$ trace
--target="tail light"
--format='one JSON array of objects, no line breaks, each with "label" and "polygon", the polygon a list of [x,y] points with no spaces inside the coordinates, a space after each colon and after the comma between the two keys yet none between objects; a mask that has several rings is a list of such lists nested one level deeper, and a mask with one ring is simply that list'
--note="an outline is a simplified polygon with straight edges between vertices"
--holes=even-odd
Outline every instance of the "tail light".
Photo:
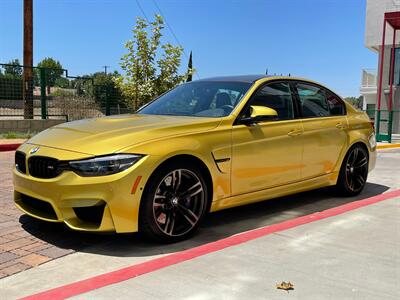
[{"label": "tail light", "polygon": [[372,127],[374,130],[375,132],[375,123],[372,119],[370,122],[370,123]]}]

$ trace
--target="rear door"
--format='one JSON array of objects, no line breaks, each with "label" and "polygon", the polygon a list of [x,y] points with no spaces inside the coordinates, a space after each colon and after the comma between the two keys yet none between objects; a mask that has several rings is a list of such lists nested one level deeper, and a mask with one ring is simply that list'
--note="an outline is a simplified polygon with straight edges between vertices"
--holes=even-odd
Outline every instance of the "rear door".
[{"label": "rear door", "polygon": [[243,111],[239,116],[245,115],[249,112],[250,105],[263,106],[275,109],[278,114],[278,120],[261,122],[253,125],[244,125],[239,123],[234,125],[232,131],[232,172],[231,183],[233,196],[234,195],[257,191],[298,181],[300,180],[301,157],[303,148],[301,136],[303,131],[301,121],[298,116],[291,91],[289,83],[284,81],[268,83],[258,89],[250,99]]},{"label": "rear door", "polygon": [[304,146],[303,159],[303,164],[301,172],[301,176],[303,180],[331,173],[335,167],[339,162],[339,158],[346,147],[348,138],[347,134],[348,126],[346,115],[345,106],[342,100],[336,95],[324,88],[318,85],[305,82],[296,82],[294,85],[298,100],[302,117],[304,132],[302,137]]}]

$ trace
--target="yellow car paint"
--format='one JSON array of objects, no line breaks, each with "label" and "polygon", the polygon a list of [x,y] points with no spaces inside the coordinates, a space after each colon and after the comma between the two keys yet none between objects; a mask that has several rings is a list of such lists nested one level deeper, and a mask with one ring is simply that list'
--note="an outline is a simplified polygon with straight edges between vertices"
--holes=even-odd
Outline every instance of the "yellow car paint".
[{"label": "yellow car paint", "polygon": [[[104,154],[123,153],[146,155],[131,167],[117,174],[94,177],[82,177],[71,171],[66,171],[52,179],[40,179],[13,169],[15,202],[18,208],[30,215],[46,221],[63,222],[72,229],[90,231],[134,232],[138,230],[138,215],[144,187],[155,169],[168,159],[181,155],[190,155],[203,162],[211,177],[213,196],[210,210],[213,211],[336,184],[341,165],[348,149],[355,143],[363,143],[369,150],[369,169],[375,168],[376,150],[368,141],[373,132],[368,116],[346,103],[347,115],[306,119],[264,122],[251,126],[234,124],[238,115],[255,90],[261,85],[272,80],[297,80],[293,77],[267,77],[256,81],[230,115],[221,118],[145,115],[123,115],[84,120],[61,124],[40,133],[21,145],[18,150],[26,154],[26,161],[32,156],[41,155],[63,160],[77,160]],[[97,226],[79,219],[72,208],[100,205],[105,205],[101,224]],[[21,194],[47,202],[53,207],[56,215],[52,217],[25,205],[21,200]],[[38,145],[40,150],[33,154],[29,152]]]}]

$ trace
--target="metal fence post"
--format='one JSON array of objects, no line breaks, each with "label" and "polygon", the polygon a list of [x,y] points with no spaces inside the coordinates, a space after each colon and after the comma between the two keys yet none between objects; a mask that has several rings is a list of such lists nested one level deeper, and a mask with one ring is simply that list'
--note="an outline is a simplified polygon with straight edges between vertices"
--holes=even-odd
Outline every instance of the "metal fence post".
[{"label": "metal fence post", "polygon": [[46,69],[44,68],[40,68],[40,84],[41,92],[40,96],[41,102],[41,117],[42,119],[46,119],[47,117],[47,105],[46,86]]},{"label": "metal fence post", "polygon": [[105,110],[106,116],[107,116],[111,115],[110,108],[110,102],[108,88],[107,86],[105,89],[105,98],[106,112]]},{"label": "metal fence post", "polygon": [[378,108],[377,115],[375,125],[376,131],[376,135],[377,141],[381,142],[380,137],[380,124],[381,116],[381,112]]},{"label": "metal fence post", "polygon": [[393,112],[392,109],[389,113],[388,126],[388,142],[391,143],[392,141],[392,129],[393,123],[392,125],[393,121]]}]

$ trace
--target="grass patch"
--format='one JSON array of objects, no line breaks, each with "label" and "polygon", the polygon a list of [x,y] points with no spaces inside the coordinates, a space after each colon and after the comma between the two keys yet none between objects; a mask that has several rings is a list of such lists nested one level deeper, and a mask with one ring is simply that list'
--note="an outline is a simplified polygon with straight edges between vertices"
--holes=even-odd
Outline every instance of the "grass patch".
[{"label": "grass patch", "polygon": [[3,139],[28,139],[35,135],[37,133],[35,132],[20,132],[11,131],[4,133],[0,134],[0,138]]}]

